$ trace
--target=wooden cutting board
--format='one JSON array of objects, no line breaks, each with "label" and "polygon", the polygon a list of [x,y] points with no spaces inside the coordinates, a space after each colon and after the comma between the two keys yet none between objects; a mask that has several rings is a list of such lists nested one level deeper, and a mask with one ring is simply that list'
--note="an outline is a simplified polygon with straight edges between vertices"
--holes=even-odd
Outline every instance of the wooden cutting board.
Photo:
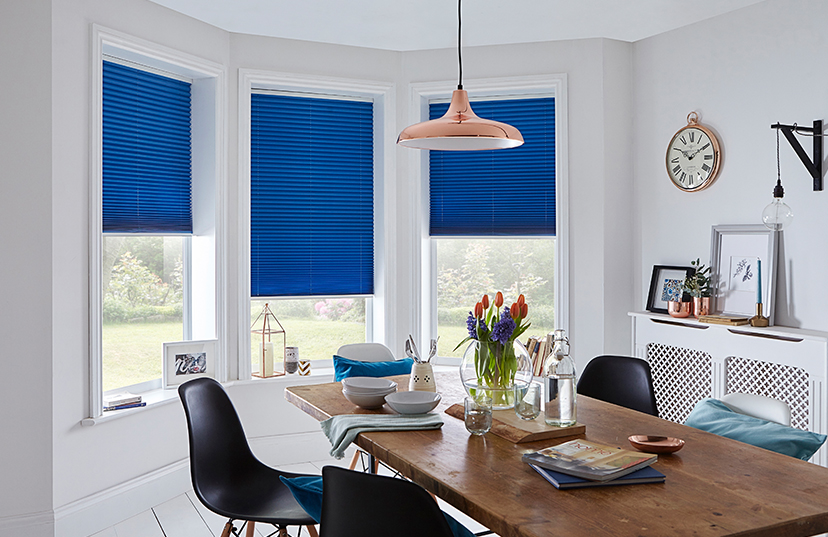
[{"label": "wooden cutting board", "polygon": [[[497,410],[493,412],[492,428],[490,432],[514,443],[524,443],[554,438],[583,435],[586,428],[584,424],[577,423],[570,427],[554,427],[546,424],[542,413],[534,420],[522,420],[515,413],[513,409]],[[462,404],[454,404],[444,411],[450,416],[464,420],[464,408]]]}]

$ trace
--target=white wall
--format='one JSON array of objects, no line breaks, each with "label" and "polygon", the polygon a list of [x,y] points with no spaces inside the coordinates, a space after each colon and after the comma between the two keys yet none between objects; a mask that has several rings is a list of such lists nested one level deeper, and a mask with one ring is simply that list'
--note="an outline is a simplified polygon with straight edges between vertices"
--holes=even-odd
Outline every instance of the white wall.
[{"label": "white wall", "polygon": [[0,521],[13,515],[18,517],[17,523],[27,525],[27,535],[47,535],[51,534],[52,414],[52,385],[53,323],[55,312],[51,310],[53,265],[52,242],[52,164],[48,156],[52,147],[51,112],[51,6],[49,0],[34,0],[27,2],[0,2],[0,98],[0,222],[0,362],[7,380],[0,392],[0,495]]},{"label": "white wall", "polygon": [[[719,17],[635,43],[634,48],[635,231],[635,309],[644,309],[652,264],[688,265],[692,259],[709,259],[711,226],[719,224],[761,224],[761,211],[771,200],[776,177],[776,141],[770,125],[777,122],[810,126],[815,119],[828,119],[828,75],[823,58],[828,45],[825,23],[828,19],[828,3],[818,0],[771,0]],[[783,136],[780,149],[785,201],[793,208],[795,219],[782,238],[778,272],[776,322],[780,325],[828,331],[824,305],[828,300],[824,269],[828,263],[828,192],[813,192],[811,178]],[[697,110],[703,123],[716,131],[722,143],[723,163],[719,177],[711,187],[699,193],[682,193],[670,183],[665,170],[664,154],[671,136],[683,126],[689,111]],[[810,155],[811,138],[800,138]]]}]

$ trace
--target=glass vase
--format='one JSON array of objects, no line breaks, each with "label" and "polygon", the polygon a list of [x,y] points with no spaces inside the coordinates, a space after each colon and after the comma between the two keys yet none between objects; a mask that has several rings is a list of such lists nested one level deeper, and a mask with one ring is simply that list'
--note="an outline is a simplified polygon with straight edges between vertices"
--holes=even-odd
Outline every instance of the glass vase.
[{"label": "glass vase", "polygon": [[491,397],[494,410],[510,409],[514,407],[514,388],[516,383],[529,384],[533,377],[533,369],[529,354],[520,341],[509,342],[505,344],[475,340],[470,343],[465,352],[460,367],[460,375],[465,389],[470,397]]}]

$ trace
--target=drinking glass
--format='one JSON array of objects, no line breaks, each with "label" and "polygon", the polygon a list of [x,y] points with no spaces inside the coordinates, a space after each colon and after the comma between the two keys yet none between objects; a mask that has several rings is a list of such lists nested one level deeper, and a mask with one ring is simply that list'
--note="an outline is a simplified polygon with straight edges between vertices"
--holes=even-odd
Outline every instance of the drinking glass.
[{"label": "drinking glass", "polygon": [[471,433],[475,435],[484,435],[491,429],[492,423],[492,399],[489,397],[466,397],[464,403],[465,406],[464,419],[466,429]]},{"label": "drinking glass", "polygon": [[533,420],[539,415],[541,406],[540,385],[533,383],[519,383],[515,385],[515,395],[514,399],[515,403],[515,411],[517,416],[524,420]]}]

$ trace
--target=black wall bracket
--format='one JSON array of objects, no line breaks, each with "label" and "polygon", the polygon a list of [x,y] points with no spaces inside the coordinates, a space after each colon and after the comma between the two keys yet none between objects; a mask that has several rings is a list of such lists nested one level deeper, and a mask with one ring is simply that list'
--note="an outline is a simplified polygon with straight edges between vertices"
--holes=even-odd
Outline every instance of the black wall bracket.
[{"label": "black wall bracket", "polygon": [[[780,129],[809,172],[813,179],[813,191],[823,191],[823,124],[822,120],[815,120],[812,127],[804,127],[796,125],[783,125],[778,123],[771,125],[772,129]],[[800,132],[813,137],[813,162],[795,136],[795,132]]]}]

